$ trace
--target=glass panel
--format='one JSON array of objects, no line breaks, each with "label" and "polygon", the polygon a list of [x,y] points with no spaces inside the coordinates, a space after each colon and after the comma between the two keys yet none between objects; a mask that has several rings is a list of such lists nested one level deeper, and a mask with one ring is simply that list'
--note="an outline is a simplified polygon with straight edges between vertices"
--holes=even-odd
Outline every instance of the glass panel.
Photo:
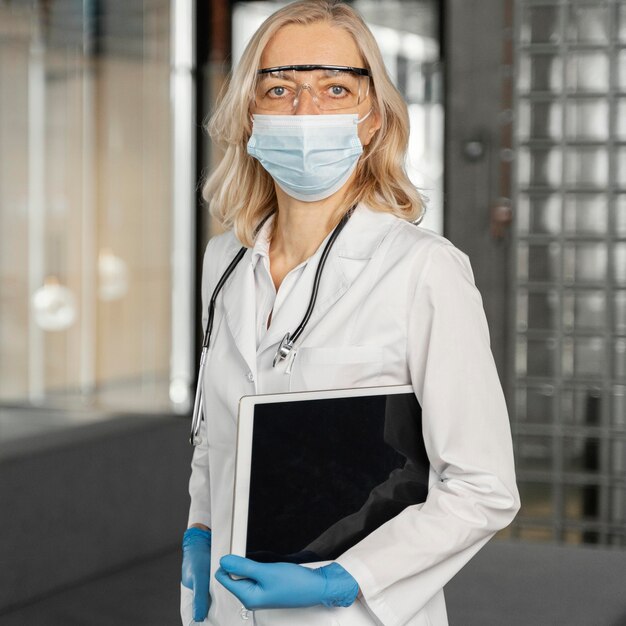
[{"label": "glass panel", "polygon": [[616,112],[615,129],[616,139],[622,141],[626,140],[626,98],[616,98]]},{"label": "glass panel", "polygon": [[[29,165],[24,134],[20,135],[19,129],[27,127],[28,93],[28,83],[24,78],[28,72],[28,53],[26,43],[9,47],[0,39],[0,197],[2,204],[1,214],[0,247],[0,397],[21,395],[27,392],[28,370],[28,350],[24,348],[29,345],[28,326],[24,321],[28,319],[29,298],[27,281],[23,279],[25,272],[19,268],[29,266],[24,244],[28,239],[28,226],[27,217],[29,209],[28,185]],[[19,31],[28,28],[28,14],[18,21],[17,8],[12,26]],[[6,166],[11,163],[10,178]],[[0,25],[4,16],[0,13]]]},{"label": "glass panel", "polygon": [[613,297],[614,301],[614,307],[615,329],[616,333],[626,333],[626,291],[620,291],[616,291]]},{"label": "glass panel", "polygon": [[552,422],[555,412],[554,404],[555,400],[554,388],[550,385],[546,385],[538,388],[519,389],[517,395],[517,417],[525,422],[543,424],[548,424]]},{"label": "glass panel", "polygon": [[520,39],[523,44],[535,44],[540,43],[556,44],[560,41],[559,6],[541,6],[539,7],[525,7],[522,12],[520,28]]},{"label": "glass panel", "polygon": [[620,284],[626,284],[626,243],[616,243],[613,248],[615,281]]},{"label": "glass panel", "polygon": [[564,278],[566,281],[587,282],[605,282],[607,278],[607,251],[605,243],[578,243],[580,244],[568,245],[564,251]]},{"label": "glass panel", "polygon": [[617,56],[617,83],[616,88],[622,91],[626,90],[626,50],[621,50]]},{"label": "glass panel", "polygon": [[551,517],[554,512],[552,498],[552,486],[549,484],[536,482],[520,481],[518,487],[520,493],[521,505],[521,514],[525,517]]},{"label": "glass panel", "polygon": [[527,339],[527,375],[531,377],[535,376],[542,377],[554,377],[557,372],[557,366],[560,356],[556,339],[551,338],[547,339]]},{"label": "glass panel", "polygon": [[600,471],[601,439],[594,437],[563,437],[563,470],[569,472],[574,472],[595,473]]},{"label": "glass panel", "polygon": [[595,6],[581,5],[570,7],[569,13],[568,30],[568,40],[574,43],[587,43],[604,44],[608,43],[609,37],[609,32],[608,9],[606,6]]},{"label": "glass panel", "polygon": [[528,280],[528,260],[529,254],[528,245],[522,242],[521,241],[517,251],[517,273],[520,281]]},{"label": "glass panel", "polygon": [[558,243],[554,242],[548,244],[529,244],[528,249],[528,281],[553,281],[558,279],[560,275],[560,269],[561,249]]},{"label": "glass panel", "polygon": [[626,43],[626,3],[620,3],[617,8],[618,12],[618,23],[617,32],[619,40]]},{"label": "glass panel", "polygon": [[519,289],[517,296],[516,318],[517,324],[517,329],[522,332],[527,330],[528,326],[528,292],[524,289]]},{"label": "glass panel", "polygon": [[562,135],[562,108],[560,102],[533,102],[526,100],[520,103],[518,114],[519,115],[518,126],[520,138],[525,139],[559,139]]},{"label": "glass panel", "polygon": [[626,469],[626,440],[622,437],[610,441],[610,456],[609,471],[614,474],[619,475],[625,475]]},{"label": "glass panel", "polygon": [[574,349],[572,337],[566,336],[562,339],[561,358],[562,377],[569,378],[573,376],[574,370]]},{"label": "glass panel", "polygon": [[518,168],[518,181],[521,186],[545,186],[559,187],[561,180],[561,171],[562,155],[560,149],[556,148],[521,148],[519,151]]},{"label": "glass panel", "polygon": [[566,126],[567,138],[574,140],[607,140],[609,133],[609,107],[606,99],[594,99],[586,100],[569,100],[567,103]]},{"label": "glass panel", "polygon": [[[170,0],[157,0],[147,3],[48,3],[0,3],[0,285],[9,285],[0,292],[0,401],[17,402],[146,411],[170,410],[169,381],[172,350],[172,216]],[[189,332],[187,318],[183,319],[185,335]],[[182,286],[181,301],[188,296]]]},{"label": "glass panel", "polygon": [[515,369],[516,373],[520,376],[525,376],[527,372],[527,345],[526,336],[522,335],[518,337],[516,342],[515,359]]},{"label": "glass panel", "polygon": [[566,198],[564,218],[566,234],[586,235],[587,234],[604,234],[608,228],[608,201],[606,195],[596,194],[567,194]]},{"label": "glass panel", "polygon": [[534,54],[530,55],[520,51],[518,83],[518,87],[521,92],[538,91],[559,92],[562,88],[562,59],[556,54]]},{"label": "glass panel", "polygon": [[564,492],[565,509],[564,513],[566,518],[571,519],[593,519],[599,517],[600,501],[600,489],[599,485],[590,484],[586,485],[565,485]]},{"label": "glass panel", "polygon": [[626,386],[617,385],[613,389],[612,423],[614,425],[619,428],[623,428],[626,427]]},{"label": "glass panel", "polygon": [[584,338],[580,337],[575,339],[574,350],[574,356],[575,376],[583,378],[591,378],[604,376],[607,370],[605,343],[603,337],[594,337]]},{"label": "glass panel", "polygon": [[626,339],[620,338],[615,341],[615,377],[622,379],[626,378]]},{"label": "glass panel", "polygon": [[517,465],[520,469],[529,470],[550,470],[552,467],[552,439],[549,437],[526,435],[517,435],[516,458]]},{"label": "glass panel", "polygon": [[574,389],[564,389],[562,394],[561,411],[561,418],[564,423],[581,426],[591,426],[601,424],[602,402],[602,392],[600,388],[596,387],[583,388],[582,386]]},{"label": "glass panel", "polygon": [[[546,196],[530,196],[522,194],[518,202],[518,230],[520,233],[539,234],[558,234],[561,230],[561,201],[560,196],[554,194]],[[626,203],[624,212],[626,213]]]},{"label": "glass panel", "polygon": [[620,531],[623,535],[624,531],[624,523],[626,520],[626,487],[622,484],[615,485],[611,491],[611,501],[610,505],[611,513],[611,520],[619,525],[615,530]]},{"label": "glass panel", "polygon": [[615,206],[614,219],[615,221],[614,226],[616,234],[621,237],[626,236],[626,195],[617,195],[615,202]]},{"label": "glass panel", "polygon": [[581,186],[586,187],[591,186],[605,188],[608,183],[609,162],[607,149],[603,148],[586,148],[578,147],[569,149],[566,154],[566,170],[565,179],[567,185],[577,187]]},{"label": "glass panel", "polygon": [[561,300],[562,304],[561,308],[563,324],[563,327],[566,332],[571,332],[574,327],[575,318],[574,303],[574,298],[572,293],[568,291],[565,291]]},{"label": "glass panel", "polygon": [[603,52],[589,51],[570,51],[566,60],[567,66],[566,73],[568,90],[583,92],[606,92],[609,88],[609,63],[607,54]]},{"label": "glass panel", "polygon": [[619,187],[626,188],[626,148],[622,146],[615,148],[615,160],[616,164],[615,179],[615,184]]},{"label": "glass panel", "polygon": [[606,325],[606,297],[604,291],[586,291],[573,294],[574,302],[574,328],[577,330],[589,330],[593,329],[597,330],[604,329]]},{"label": "glass panel", "polygon": [[557,291],[553,290],[547,292],[529,292],[527,298],[528,303],[527,322],[527,326],[529,330],[545,329],[554,330],[558,329],[558,320],[560,308],[559,295]]}]

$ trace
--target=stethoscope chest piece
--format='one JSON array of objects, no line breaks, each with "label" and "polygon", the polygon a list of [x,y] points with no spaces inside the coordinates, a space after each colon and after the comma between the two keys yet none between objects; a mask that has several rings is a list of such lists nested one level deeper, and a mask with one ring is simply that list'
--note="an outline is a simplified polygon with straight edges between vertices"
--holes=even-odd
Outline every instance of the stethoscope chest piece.
[{"label": "stethoscope chest piece", "polygon": [[273,360],[272,366],[274,367],[281,361],[287,358],[294,346],[290,333],[286,333],[279,345]]}]

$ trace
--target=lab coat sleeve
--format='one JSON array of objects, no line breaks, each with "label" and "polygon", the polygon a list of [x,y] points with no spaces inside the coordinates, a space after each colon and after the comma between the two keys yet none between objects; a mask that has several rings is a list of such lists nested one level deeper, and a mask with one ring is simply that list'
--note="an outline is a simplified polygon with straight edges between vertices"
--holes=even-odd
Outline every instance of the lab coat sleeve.
[{"label": "lab coat sleeve", "polygon": [[412,384],[422,407],[424,441],[432,469],[437,473],[424,504],[411,506],[372,533],[336,560],[358,580],[367,607],[384,626],[405,625],[441,589],[496,532],[509,524],[519,509],[519,498],[515,478],[510,430],[506,406],[490,348],[488,330],[480,295],[476,289],[467,257],[447,242],[435,242],[431,247],[415,288],[408,296],[407,357]]},{"label": "lab coat sleeve", "polygon": [[[188,526],[197,522],[211,528],[211,520],[209,468],[206,420],[202,421],[200,432],[202,443],[194,448],[191,466],[191,474],[189,484],[189,490],[191,502],[188,520]],[[208,309],[209,299],[212,292],[212,286],[216,283],[215,276],[215,270],[216,262],[214,246],[215,239],[211,239],[206,247],[203,264],[201,287],[202,313],[202,328],[204,333],[208,319]]]}]

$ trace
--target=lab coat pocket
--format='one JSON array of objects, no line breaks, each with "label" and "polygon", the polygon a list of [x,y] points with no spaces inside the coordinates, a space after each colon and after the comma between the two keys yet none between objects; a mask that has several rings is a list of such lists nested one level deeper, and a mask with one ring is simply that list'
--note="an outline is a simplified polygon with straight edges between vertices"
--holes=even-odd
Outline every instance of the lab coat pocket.
[{"label": "lab coat pocket", "polygon": [[290,389],[294,391],[305,390],[314,390],[361,387],[377,384],[383,365],[383,348],[375,346],[342,346],[334,348],[327,348],[301,347],[295,356],[291,371]]}]

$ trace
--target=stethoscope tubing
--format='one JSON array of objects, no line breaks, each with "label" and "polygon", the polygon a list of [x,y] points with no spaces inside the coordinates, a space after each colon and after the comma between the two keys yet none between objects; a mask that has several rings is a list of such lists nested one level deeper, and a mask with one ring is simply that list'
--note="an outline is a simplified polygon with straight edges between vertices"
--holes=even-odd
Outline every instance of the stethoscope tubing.
[{"label": "stethoscope tubing", "polygon": [[[202,383],[212,330],[217,297],[226,282],[247,251],[246,246],[240,248],[222,275],[213,291],[209,304],[207,326],[203,338],[192,417],[190,443],[195,446],[202,442],[199,432],[203,416],[203,394]],[[318,295],[322,272],[332,247],[351,216],[355,208],[353,205],[343,216],[331,234],[322,252],[315,275],[310,300],[302,320],[292,335],[288,332],[279,345],[273,361],[273,367],[288,356],[310,320]]]},{"label": "stethoscope tubing", "polygon": [[301,335],[309,321],[313,311],[318,294],[322,272],[331,249],[335,241],[345,226],[354,209],[354,206],[344,215],[339,223],[335,228],[332,233],[322,252],[318,266],[315,275],[310,300],[306,311],[299,325],[290,338],[291,343],[295,343]]}]

